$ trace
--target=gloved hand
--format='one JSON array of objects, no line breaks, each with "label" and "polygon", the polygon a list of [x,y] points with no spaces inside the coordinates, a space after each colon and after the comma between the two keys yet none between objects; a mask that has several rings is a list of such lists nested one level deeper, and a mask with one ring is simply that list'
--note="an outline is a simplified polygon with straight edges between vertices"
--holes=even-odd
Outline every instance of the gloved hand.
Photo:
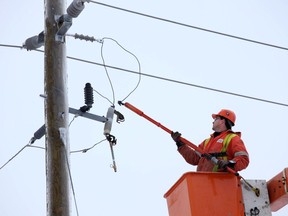
[{"label": "gloved hand", "polygon": [[218,164],[217,162],[218,167],[224,169],[228,166],[228,167],[233,168],[236,162],[232,160],[227,161],[225,160],[218,160]]},{"label": "gloved hand", "polygon": [[174,132],[172,130],[171,135],[172,139],[177,143],[175,144],[179,147],[178,148],[183,145],[185,144],[180,141],[181,132],[180,134],[178,131]]},{"label": "gloved hand", "polygon": [[218,168],[223,169],[224,169],[228,166],[229,162],[230,161],[222,160],[218,160],[217,164],[218,166]]},{"label": "gloved hand", "polygon": [[181,134],[182,133],[177,132],[179,131],[173,132],[172,130],[171,136],[174,141],[177,142],[179,141]]}]

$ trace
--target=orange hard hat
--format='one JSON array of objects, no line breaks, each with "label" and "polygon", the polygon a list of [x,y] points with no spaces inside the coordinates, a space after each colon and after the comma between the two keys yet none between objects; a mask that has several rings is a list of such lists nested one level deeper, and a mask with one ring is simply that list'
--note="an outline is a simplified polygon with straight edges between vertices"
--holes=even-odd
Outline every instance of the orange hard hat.
[{"label": "orange hard hat", "polygon": [[236,117],[235,113],[232,111],[227,109],[223,109],[221,110],[220,110],[218,114],[212,114],[212,118],[214,119],[218,116],[224,117],[225,118],[229,120],[233,123],[233,127],[235,125]]}]

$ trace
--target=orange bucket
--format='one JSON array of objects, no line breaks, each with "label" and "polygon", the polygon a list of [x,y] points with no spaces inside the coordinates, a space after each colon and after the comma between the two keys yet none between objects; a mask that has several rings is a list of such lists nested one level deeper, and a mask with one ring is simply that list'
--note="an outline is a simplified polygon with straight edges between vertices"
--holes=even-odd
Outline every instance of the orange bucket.
[{"label": "orange bucket", "polygon": [[164,195],[167,201],[169,216],[244,216],[244,206],[242,196],[242,191],[239,178],[230,173],[190,172],[184,174]]}]

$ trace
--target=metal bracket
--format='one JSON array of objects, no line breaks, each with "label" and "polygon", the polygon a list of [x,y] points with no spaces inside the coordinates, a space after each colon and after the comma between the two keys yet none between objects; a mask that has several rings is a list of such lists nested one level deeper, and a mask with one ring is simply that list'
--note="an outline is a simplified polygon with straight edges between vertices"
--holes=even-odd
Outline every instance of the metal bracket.
[{"label": "metal bracket", "polygon": [[69,113],[83,117],[94,120],[104,123],[107,121],[107,118],[103,116],[100,116],[93,114],[85,112],[80,111],[82,110],[76,109],[69,107]]},{"label": "metal bracket", "polygon": [[55,20],[57,24],[58,30],[56,33],[55,38],[56,41],[59,42],[64,43],[65,41],[65,35],[69,29],[72,25],[72,17],[67,14],[63,14],[65,15],[55,15]]},{"label": "metal bracket", "polygon": [[[79,110],[72,108],[69,107],[69,113],[84,117],[90,119],[98,121],[104,123],[107,121],[107,118],[103,116],[99,116],[94,114],[86,113],[88,112],[83,112],[80,110]],[[30,143],[32,144],[37,140],[35,139],[40,139],[44,136],[46,131],[46,127],[45,124],[39,128],[34,134],[35,135],[31,138]],[[112,143],[112,141],[116,143],[115,137],[113,135],[110,139],[112,140],[108,141]]]}]

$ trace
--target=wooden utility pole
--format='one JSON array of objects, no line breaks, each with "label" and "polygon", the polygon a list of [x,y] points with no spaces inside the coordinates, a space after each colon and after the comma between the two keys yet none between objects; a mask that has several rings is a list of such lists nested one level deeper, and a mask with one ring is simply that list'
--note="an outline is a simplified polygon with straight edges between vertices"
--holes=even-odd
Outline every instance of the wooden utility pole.
[{"label": "wooden utility pole", "polygon": [[45,74],[44,78],[45,84],[45,93],[46,97],[45,104],[46,143],[46,162],[47,206],[47,216],[70,216],[70,199],[69,190],[70,186],[69,181],[69,152],[68,125],[68,108],[67,85],[66,62],[66,44],[55,40],[55,36],[59,26],[56,21],[55,17],[64,14],[66,5],[64,0],[44,0],[45,8],[45,60]]}]

